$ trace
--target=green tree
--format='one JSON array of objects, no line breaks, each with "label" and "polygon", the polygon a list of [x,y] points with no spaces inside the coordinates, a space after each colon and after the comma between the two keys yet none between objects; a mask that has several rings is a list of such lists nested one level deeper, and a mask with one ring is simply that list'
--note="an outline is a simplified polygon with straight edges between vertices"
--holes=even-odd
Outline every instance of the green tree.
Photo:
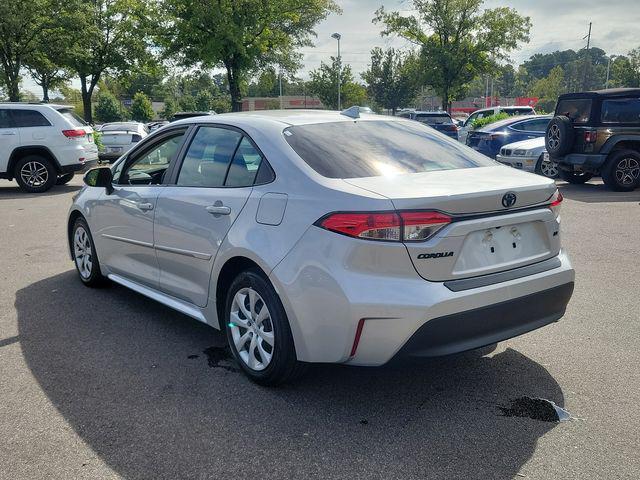
[{"label": "green tree", "polygon": [[196,109],[200,111],[207,111],[211,110],[211,106],[213,101],[213,97],[211,93],[207,90],[203,90],[198,93],[195,99]]},{"label": "green tree", "polygon": [[197,107],[196,108],[196,103],[194,97],[189,94],[182,96],[179,101],[179,105],[181,110],[186,112],[191,111],[196,111]]},{"label": "green tree", "polygon": [[154,118],[155,114],[152,108],[152,103],[148,97],[142,92],[137,92],[134,96],[132,102],[130,112],[132,119],[139,122],[149,122]]},{"label": "green tree", "polygon": [[225,68],[233,111],[241,110],[242,86],[253,72],[268,66],[278,65],[287,71],[293,71],[299,66],[300,55],[295,52],[296,48],[310,45],[314,26],[331,12],[339,10],[333,0],[221,0],[206,2],[187,0],[167,0],[162,3],[166,16],[160,16],[163,27],[159,39],[168,53],[178,58],[184,66],[201,66],[205,68],[221,67]]},{"label": "green tree", "polygon": [[611,63],[610,78],[609,87],[621,87],[636,88],[640,87],[640,48],[636,48],[628,53],[626,56],[622,56],[615,58]]},{"label": "green tree", "polygon": [[177,111],[178,106],[173,98],[167,97],[164,101],[165,105],[163,110],[161,113],[161,117],[169,121]]},{"label": "green tree", "polygon": [[399,12],[386,12],[383,6],[376,12],[375,23],[382,23],[386,26],[381,35],[397,35],[415,44],[420,47],[423,63],[424,82],[432,86],[441,97],[443,109],[449,109],[451,99],[461,96],[464,92],[466,85],[478,75],[488,73],[498,60],[506,60],[508,53],[517,47],[520,42],[528,42],[531,23],[529,18],[520,16],[515,9],[504,7],[482,10],[483,0],[413,0],[413,7],[417,12],[417,16],[405,16]]},{"label": "green tree", "polygon": [[566,93],[566,85],[564,71],[561,66],[555,66],[549,73],[547,77],[537,80],[533,85],[531,89],[531,95],[539,98],[537,107],[542,111],[553,111],[558,98],[562,93]]},{"label": "green tree", "polygon": [[37,0],[26,2],[15,0],[1,0],[0,5],[0,83],[4,85],[10,101],[20,101],[19,87],[21,78],[21,72],[29,56],[36,52],[42,35],[49,31],[53,20],[61,14],[56,5],[48,0]]},{"label": "green tree", "polygon": [[224,113],[231,112],[231,101],[229,96],[221,96],[213,98],[211,105],[211,109],[217,113]]},{"label": "green tree", "polygon": [[[337,57],[331,57],[331,65],[321,62],[320,67],[310,72],[311,79],[308,83],[309,93],[317,96],[327,108],[334,110],[338,108],[337,92],[338,90],[338,73],[339,65]],[[340,72],[341,86],[341,101],[343,109],[355,105],[362,105],[366,100],[366,91],[365,87],[355,82],[353,76],[351,66],[343,64]]]},{"label": "green tree", "polygon": [[399,107],[405,106],[416,96],[418,89],[418,84],[416,70],[416,60],[413,54],[404,54],[392,48],[385,50],[374,48],[371,53],[371,68],[362,74],[362,78],[367,84],[367,90],[369,97],[382,107],[391,110],[394,115]]},{"label": "green tree", "polygon": [[107,90],[100,90],[98,97],[98,102],[95,111],[95,116],[98,121],[103,122],[113,122],[122,120],[122,110],[121,105],[117,98]]},{"label": "green tree", "polygon": [[147,37],[148,26],[146,22],[145,9],[147,3],[142,0],[93,0],[88,2],[80,0],[69,0],[67,4],[69,15],[72,19],[74,32],[73,43],[69,48],[65,63],[80,78],[84,115],[86,122],[92,122],[92,113],[91,102],[94,90],[104,73],[124,73],[134,68],[139,60],[148,58],[145,41]]}]

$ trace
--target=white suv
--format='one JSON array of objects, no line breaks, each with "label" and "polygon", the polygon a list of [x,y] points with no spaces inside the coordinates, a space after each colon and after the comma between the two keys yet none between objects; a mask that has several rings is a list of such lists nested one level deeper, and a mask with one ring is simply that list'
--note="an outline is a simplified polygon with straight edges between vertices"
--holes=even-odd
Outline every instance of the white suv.
[{"label": "white suv", "polygon": [[73,178],[74,172],[81,170],[89,163],[96,161],[98,157],[98,150],[93,138],[93,129],[75,114],[70,106],[46,104],[0,103],[0,178],[15,180],[24,191],[35,193],[47,191],[55,184],[65,184]]}]

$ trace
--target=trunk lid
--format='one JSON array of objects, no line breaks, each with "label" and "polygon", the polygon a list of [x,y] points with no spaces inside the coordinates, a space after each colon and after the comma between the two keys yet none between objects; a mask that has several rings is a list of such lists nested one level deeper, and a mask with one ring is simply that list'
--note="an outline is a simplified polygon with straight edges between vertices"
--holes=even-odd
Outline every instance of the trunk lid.
[{"label": "trunk lid", "polygon": [[[373,177],[344,180],[351,184],[389,198],[397,210],[435,210],[452,215],[453,221],[428,240],[416,242],[404,242],[417,273],[430,281],[443,281],[471,277],[508,270],[539,262],[558,255],[560,248],[559,226],[553,212],[544,205],[539,208],[525,209],[549,201],[556,190],[555,183],[549,179],[502,166],[419,173],[389,177]],[[516,195],[516,203],[507,209],[503,204],[503,198],[508,192]]]}]

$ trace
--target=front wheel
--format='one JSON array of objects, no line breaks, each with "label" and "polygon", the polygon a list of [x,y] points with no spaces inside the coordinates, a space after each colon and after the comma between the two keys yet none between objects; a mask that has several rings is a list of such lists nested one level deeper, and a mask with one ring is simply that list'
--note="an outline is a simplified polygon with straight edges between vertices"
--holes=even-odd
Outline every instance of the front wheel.
[{"label": "front wheel", "polygon": [[571,184],[583,184],[590,180],[593,176],[593,174],[584,172],[576,172],[560,170],[560,178],[565,181]]},{"label": "front wheel", "polygon": [[233,282],[227,293],[225,313],[225,327],[229,346],[236,360],[246,375],[256,383],[267,386],[275,386],[292,380],[300,376],[305,371],[305,365],[297,360],[294,343],[286,313],[275,290],[266,277],[257,270],[248,270],[239,274]]},{"label": "front wheel", "polygon": [[81,281],[87,286],[92,287],[96,287],[104,285],[107,280],[102,275],[100,271],[100,267],[94,243],[87,222],[81,217],[75,221],[71,236],[71,243],[74,262]]},{"label": "front wheel", "polygon": [[57,185],[62,185],[66,184],[74,178],[74,173],[69,173],[57,177],[56,184]]},{"label": "front wheel", "polygon": [[625,150],[615,153],[608,159],[602,172],[602,177],[605,184],[614,191],[633,191],[640,183],[640,154],[632,150]]}]

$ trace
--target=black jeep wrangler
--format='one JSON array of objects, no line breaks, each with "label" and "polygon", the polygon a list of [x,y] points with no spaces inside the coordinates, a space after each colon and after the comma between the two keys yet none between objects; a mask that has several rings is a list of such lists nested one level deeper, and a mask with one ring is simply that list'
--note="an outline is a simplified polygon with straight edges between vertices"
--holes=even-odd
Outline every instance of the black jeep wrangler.
[{"label": "black jeep wrangler", "polygon": [[546,132],[546,148],[551,160],[558,164],[561,178],[573,184],[584,183],[596,175],[600,175],[607,186],[615,191],[632,191],[640,185],[640,89],[609,89],[598,91],[565,94],[560,96],[555,111],[555,116],[548,125]]}]

